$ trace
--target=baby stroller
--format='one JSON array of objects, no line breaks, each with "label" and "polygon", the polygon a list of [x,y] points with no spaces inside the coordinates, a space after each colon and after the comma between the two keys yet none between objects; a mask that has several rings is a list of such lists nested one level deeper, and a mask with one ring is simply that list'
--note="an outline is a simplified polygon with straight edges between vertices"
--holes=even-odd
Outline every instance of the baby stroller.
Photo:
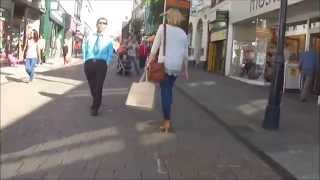
[{"label": "baby stroller", "polygon": [[131,63],[127,57],[127,55],[125,54],[120,54],[122,55],[118,55],[117,62],[117,72],[118,74],[127,76],[130,75],[131,71]]},{"label": "baby stroller", "polygon": [[131,71],[131,63],[129,59],[127,57],[127,52],[125,48],[122,49],[121,46],[118,50],[117,54],[118,54],[117,58],[117,62],[116,66],[117,72],[119,75],[122,75],[126,76],[130,75]]}]

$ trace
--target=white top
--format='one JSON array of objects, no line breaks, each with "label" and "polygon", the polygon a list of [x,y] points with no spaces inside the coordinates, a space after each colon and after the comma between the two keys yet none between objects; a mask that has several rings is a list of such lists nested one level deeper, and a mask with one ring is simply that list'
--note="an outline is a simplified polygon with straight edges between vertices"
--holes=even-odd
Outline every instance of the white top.
[{"label": "white top", "polygon": [[27,43],[28,43],[27,45],[26,58],[38,58],[37,47],[38,49],[38,43],[33,40],[28,40]]},{"label": "white top", "polygon": [[165,66],[166,72],[173,72],[173,74],[177,73],[181,71],[183,60],[187,60],[188,44],[187,36],[186,34],[181,28],[167,24],[166,25],[166,53],[164,57],[163,54],[163,38],[164,34],[163,25],[160,25],[156,34],[153,45],[151,50],[151,54],[155,55],[156,54],[159,47],[160,47],[158,62],[164,62]]}]

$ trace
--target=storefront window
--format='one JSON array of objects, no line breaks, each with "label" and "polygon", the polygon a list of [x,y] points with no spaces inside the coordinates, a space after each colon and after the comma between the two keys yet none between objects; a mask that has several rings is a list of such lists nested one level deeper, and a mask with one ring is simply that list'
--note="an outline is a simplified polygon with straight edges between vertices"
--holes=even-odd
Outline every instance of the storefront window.
[{"label": "storefront window", "polygon": [[260,81],[272,81],[272,73],[273,65],[275,61],[276,51],[276,29],[272,26],[267,24],[267,19],[260,18],[256,18],[236,25],[235,24],[234,29],[235,33],[233,45],[233,57],[232,61],[231,74],[234,76]]}]

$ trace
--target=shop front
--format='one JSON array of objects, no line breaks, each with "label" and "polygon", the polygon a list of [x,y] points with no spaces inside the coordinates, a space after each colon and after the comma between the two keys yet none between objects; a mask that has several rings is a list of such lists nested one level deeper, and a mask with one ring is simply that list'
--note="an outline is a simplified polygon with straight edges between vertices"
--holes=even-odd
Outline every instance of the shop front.
[{"label": "shop front", "polygon": [[44,11],[41,1],[30,1],[16,0],[12,0],[13,6],[12,5],[13,9],[12,17],[10,21],[11,22],[7,24],[6,35],[7,33],[6,40],[11,43],[7,44],[8,48],[8,52],[20,60],[24,59],[23,58],[23,53],[22,53],[24,45],[26,41],[26,37],[27,33],[31,30],[35,30],[39,32],[40,18]]},{"label": "shop front", "polygon": [[[254,84],[267,85],[273,80],[273,72],[275,65],[278,31],[279,23],[278,25],[279,4],[275,5],[253,6],[250,3],[248,10],[253,15],[239,21],[235,21],[232,23],[233,29],[232,52],[229,75],[237,79],[248,82],[253,82]],[[287,27],[286,31],[284,55],[285,69],[285,81],[284,88],[293,89],[300,89],[300,76],[298,67],[299,61],[299,55],[313,46],[316,47],[319,42],[319,35],[316,26],[319,30],[319,18],[320,10],[314,7],[315,0],[310,0],[306,1],[302,0],[289,0],[288,3],[289,3],[287,15]]]},{"label": "shop front", "polygon": [[207,66],[207,71],[212,72],[224,74],[225,72],[226,49],[227,45],[227,41],[228,17],[228,12],[226,11],[217,11],[217,13],[216,20],[210,23],[209,24],[209,33],[208,38],[209,36],[207,59],[208,59]]},{"label": "shop front", "polygon": [[62,47],[64,43],[65,27],[65,21],[64,15],[65,17],[66,12],[59,3],[51,2],[52,4],[51,3],[50,19],[49,26],[51,27],[47,39],[48,37],[48,42],[46,45],[48,51],[49,57],[54,58],[60,58],[62,55]]}]

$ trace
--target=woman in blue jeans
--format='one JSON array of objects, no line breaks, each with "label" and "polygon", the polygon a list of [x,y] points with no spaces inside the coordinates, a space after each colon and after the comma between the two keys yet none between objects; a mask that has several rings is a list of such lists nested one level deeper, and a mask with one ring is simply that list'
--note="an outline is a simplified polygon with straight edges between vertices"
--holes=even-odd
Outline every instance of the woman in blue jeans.
[{"label": "woman in blue jeans", "polygon": [[39,58],[39,62],[41,62],[40,55],[40,50],[38,46],[38,34],[36,30],[33,30],[28,33],[28,38],[25,46],[24,49],[26,59],[25,60],[25,65],[26,71],[29,76],[29,82],[32,82],[34,75],[34,69],[38,61],[38,56]]},{"label": "woman in blue jeans", "polygon": [[[175,81],[179,74],[182,68],[183,62],[185,62],[185,76],[188,80],[187,52],[188,44],[187,36],[184,30],[179,27],[184,18],[180,11],[174,8],[170,8],[165,14],[167,19],[166,30],[166,42],[165,47],[163,47],[164,31],[164,26],[160,25],[156,34],[151,50],[149,59],[153,59],[156,55],[159,48],[160,50],[158,60],[159,63],[164,63],[166,75],[164,80],[160,83],[161,93],[161,98],[163,117],[164,119],[160,127],[160,131],[168,132],[172,128],[171,117],[171,108],[173,96],[173,92],[172,92]],[[165,56],[163,56],[163,48],[165,48]]]}]

